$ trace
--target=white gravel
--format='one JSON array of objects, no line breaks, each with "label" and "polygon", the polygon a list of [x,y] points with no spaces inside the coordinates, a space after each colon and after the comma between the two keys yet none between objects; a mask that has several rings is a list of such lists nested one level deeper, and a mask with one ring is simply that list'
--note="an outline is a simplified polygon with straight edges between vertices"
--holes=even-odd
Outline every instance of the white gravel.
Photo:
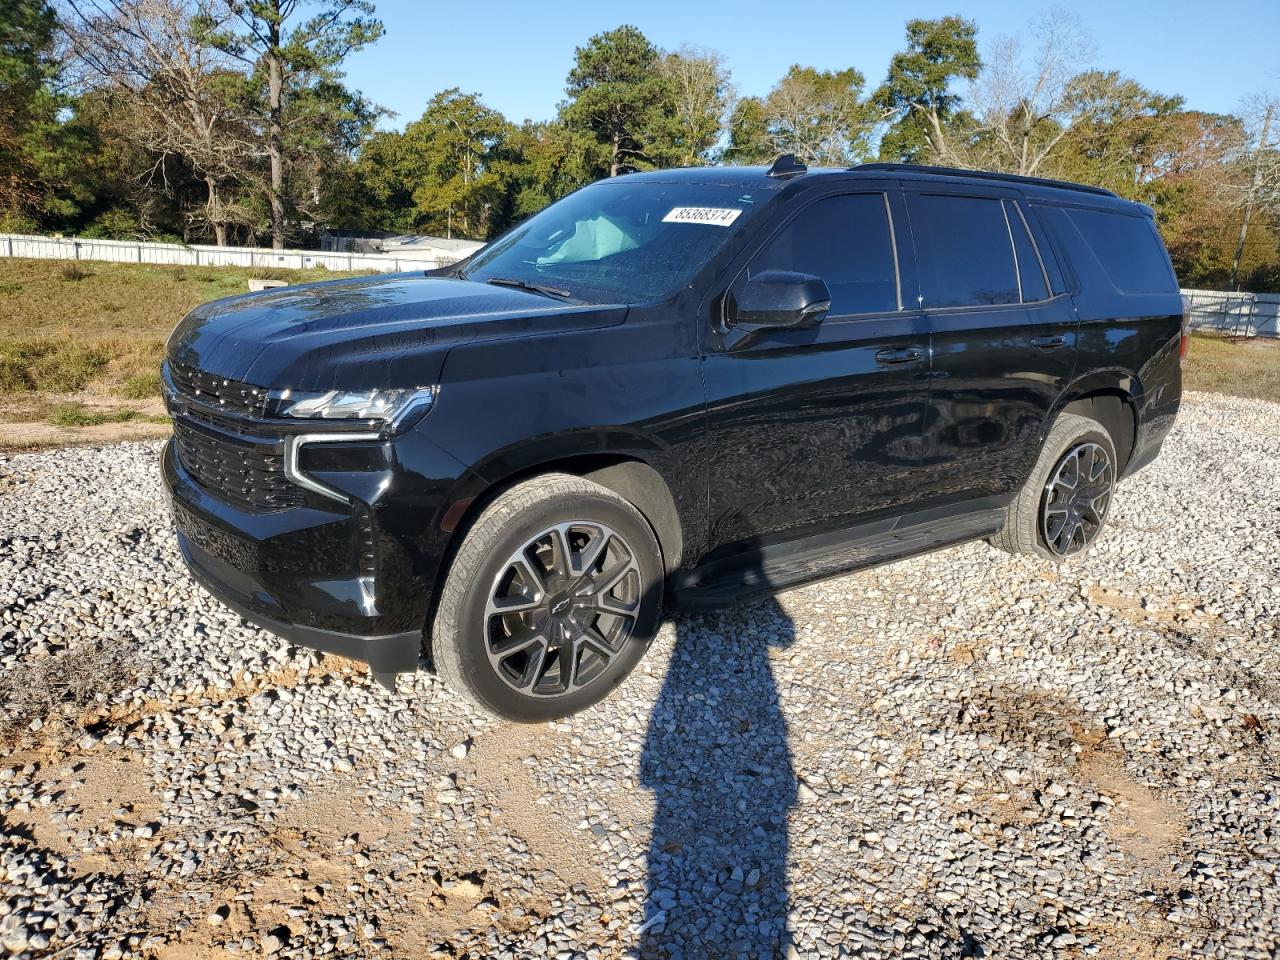
[{"label": "white gravel", "polygon": [[976,543],[813,586],[749,608],[668,623],[637,675],[608,703],[563,723],[514,729],[478,717],[426,673],[405,680],[391,697],[348,662],[299,651],[250,626],[204,595],[182,572],[158,478],[155,442],[0,457],[0,671],[27,684],[101,668],[100,656],[116,657],[85,717],[28,716],[0,754],[0,957],[366,956],[507,958],[708,957],[1280,957],[1280,405],[1192,394],[1161,459],[1120,489],[1106,537],[1084,562],[1057,570]]}]

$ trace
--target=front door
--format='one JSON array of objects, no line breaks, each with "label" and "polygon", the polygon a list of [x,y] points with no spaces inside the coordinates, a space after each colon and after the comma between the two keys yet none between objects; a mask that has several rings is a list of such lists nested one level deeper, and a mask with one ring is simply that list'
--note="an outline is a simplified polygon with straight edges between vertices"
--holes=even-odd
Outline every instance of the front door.
[{"label": "front door", "polygon": [[904,287],[914,290],[914,278],[904,276],[910,266],[901,192],[887,184],[885,189],[824,195],[808,202],[763,237],[758,247],[734,268],[730,291],[763,269],[797,271],[822,277],[832,293],[832,310],[816,329],[741,333],[710,318],[703,362],[711,452],[708,473],[711,548],[768,543],[840,529],[860,519],[896,513],[912,498],[921,462],[921,442],[927,390],[928,338],[922,314]]},{"label": "front door", "polygon": [[929,327],[933,355],[922,461],[922,492],[932,507],[978,501],[992,506],[1021,488],[1034,465],[1051,410],[1073,375],[1078,323],[1069,295],[1053,293],[1021,204],[1012,191],[908,185],[906,193],[918,258],[922,303]]}]

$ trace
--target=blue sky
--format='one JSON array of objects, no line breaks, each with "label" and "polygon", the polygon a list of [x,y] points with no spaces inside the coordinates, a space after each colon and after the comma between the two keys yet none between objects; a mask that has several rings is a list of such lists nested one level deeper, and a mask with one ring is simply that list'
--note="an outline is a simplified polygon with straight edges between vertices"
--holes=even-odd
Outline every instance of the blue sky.
[{"label": "blue sky", "polygon": [[[376,102],[400,114],[385,125],[400,127],[419,116],[431,95],[452,85],[477,94],[512,120],[551,118],[560,99],[574,50],[591,35],[627,22],[636,24],[657,46],[670,49],[684,43],[715,48],[725,56],[740,94],[764,94],[793,62],[825,69],[858,68],[872,87],[882,79],[890,56],[902,46],[905,20],[959,13],[978,22],[980,43],[1024,29],[1028,19],[1047,6],[989,2],[899,4],[861,0],[791,0],[716,2],[705,0],[650,0],[629,4],[575,0],[513,2],[504,0],[465,4],[423,0],[375,0],[388,32],[377,44],[353,56],[348,63],[349,82]],[[1080,0],[1072,4],[1094,37],[1096,66],[1118,70],[1161,92],[1183,94],[1191,108],[1231,112],[1245,93],[1264,88],[1280,88],[1280,61],[1274,47],[1280,36],[1280,3],[1275,0],[1233,0],[1229,2]]]}]

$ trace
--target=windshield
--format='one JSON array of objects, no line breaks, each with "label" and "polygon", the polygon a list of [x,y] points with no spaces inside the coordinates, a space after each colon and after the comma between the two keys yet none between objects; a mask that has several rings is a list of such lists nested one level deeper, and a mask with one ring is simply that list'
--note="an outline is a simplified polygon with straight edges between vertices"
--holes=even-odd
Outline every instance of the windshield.
[{"label": "windshield", "polygon": [[465,267],[466,278],[479,281],[518,281],[586,302],[636,302],[662,298],[684,285],[714,255],[769,196],[768,188],[752,192],[731,185],[636,180],[632,181],[602,181],[575,192],[525,221],[482,251]]}]

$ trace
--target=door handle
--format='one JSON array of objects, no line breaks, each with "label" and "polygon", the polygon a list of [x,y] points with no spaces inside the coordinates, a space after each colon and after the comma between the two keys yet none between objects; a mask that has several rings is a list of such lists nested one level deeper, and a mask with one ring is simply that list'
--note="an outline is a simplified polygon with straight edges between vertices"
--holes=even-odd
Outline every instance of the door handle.
[{"label": "door handle", "polygon": [[1034,347],[1045,350],[1055,349],[1066,344],[1067,340],[1065,335],[1036,336],[1031,339],[1031,343]]},{"label": "door handle", "polygon": [[875,354],[876,362],[883,364],[896,364],[910,362],[921,359],[923,355],[923,350],[916,347],[906,347],[908,348],[893,349],[889,348],[880,350]]}]

